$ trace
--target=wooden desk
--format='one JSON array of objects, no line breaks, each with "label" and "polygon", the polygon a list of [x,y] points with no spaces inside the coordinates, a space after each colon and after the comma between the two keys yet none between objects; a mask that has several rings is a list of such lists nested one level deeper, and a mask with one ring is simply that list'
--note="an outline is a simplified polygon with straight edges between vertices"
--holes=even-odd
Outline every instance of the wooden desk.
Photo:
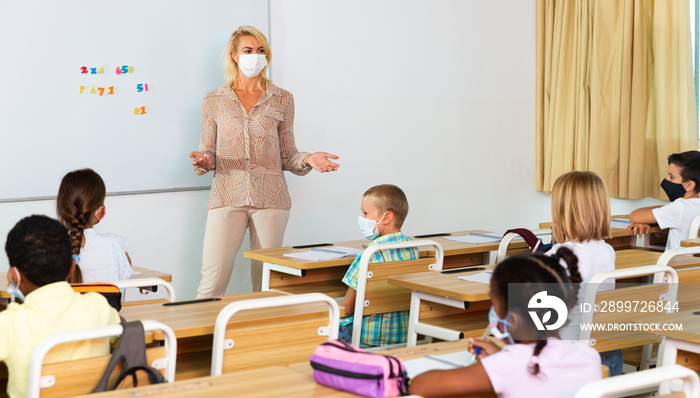
[{"label": "wooden desk", "polygon": [[[640,315],[635,318],[635,322],[647,323],[682,324],[682,330],[657,330],[650,333],[663,337],[663,341],[659,349],[658,366],[666,366],[678,363],[697,372],[700,371],[700,314],[697,309],[684,310],[681,303],[679,312],[670,314]],[[679,358],[679,351],[684,352]]]},{"label": "wooden desk", "polygon": [[318,384],[307,374],[296,371],[288,367],[276,366],[252,370],[231,373],[213,377],[212,376],[175,382],[170,384],[153,385],[96,394],[84,395],[85,398],[103,397],[107,398],[148,396],[187,397],[197,396],[210,398],[238,396],[256,398],[275,398],[279,397],[296,398],[333,398],[358,397],[356,395],[326,387]]},{"label": "wooden desk", "polygon": [[[625,228],[610,228],[611,238],[605,240],[616,250],[639,247],[637,237],[632,231]],[[649,233],[643,236],[644,242],[643,246],[648,246],[651,244],[658,244],[665,245],[667,234],[656,225],[652,225]],[[551,229],[552,223],[551,221],[547,222],[543,222],[539,224],[539,229]],[[615,215],[610,218],[628,218],[628,215]]]},{"label": "wooden desk", "polygon": [[[493,231],[479,230],[467,230],[463,231],[452,232],[449,236],[430,237],[422,238],[412,237],[415,239],[428,239],[433,240],[438,243],[443,247],[445,257],[443,267],[445,269],[470,265],[487,264],[495,262],[495,258],[491,258],[490,252],[498,250],[500,241],[474,244],[445,239],[448,237],[456,237],[468,235],[472,233],[488,233]],[[510,249],[518,250],[528,248],[527,243],[523,240],[513,240],[509,246]],[[432,253],[427,254],[432,255]]]},{"label": "wooden desk", "polygon": [[[283,296],[283,293],[267,291],[238,294],[218,297],[222,300],[181,305],[165,306],[161,303],[154,303],[125,307],[121,310],[120,314],[126,321],[141,320],[154,320],[164,323],[172,328],[178,340],[182,338],[213,335],[215,320],[221,310],[227,305],[233,302],[243,300],[267,297]],[[322,313],[327,314],[328,310],[326,304],[315,303],[299,305],[287,306],[281,308],[272,308],[241,311],[229,325],[230,327],[254,325],[273,320],[278,321],[304,319],[315,317]],[[154,332],[154,340],[163,340],[162,333]]]},{"label": "wooden desk", "polygon": [[695,239],[691,239],[683,240],[681,242],[681,246],[684,247],[693,247],[700,246],[700,238],[693,238]]},{"label": "wooden desk", "polygon": [[[141,273],[137,275],[132,275],[132,279],[153,278],[159,278],[167,282],[172,282],[172,275],[170,274],[141,267],[136,267],[132,267],[135,272]],[[7,292],[7,287],[9,283],[5,277],[0,277],[0,299],[8,299],[11,297]]]},{"label": "wooden desk", "polygon": [[[173,306],[165,306],[161,303],[154,303],[123,307],[120,313],[127,321],[140,320],[154,320],[164,323],[172,328],[178,340],[178,355],[177,380],[210,375],[211,353],[216,319],[220,311],[227,305],[236,301],[268,297],[284,296],[285,293],[266,291],[222,296],[221,300]],[[249,363],[242,363],[241,368],[249,364],[248,368],[266,366],[278,359],[263,350],[277,347],[271,342],[283,339],[289,340],[290,335],[278,336],[281,332],[296,328],[297,332],[303,327],[305,331],[312,327],[314,337],[301,339],[305,345],[311,340],[315,341],[314,347],[326,339],[316,335],[319,326],[328,326],[328,306],[324,303],[310,303],[273,308],[267,308],[241,311],[232,318],[227,329],[235,329],[238,334],[236,348],[240,347],[253,356]],[[288,363],[298,362],[309,356],[314,349],[309,353],[301,353],[301,348],[294,354],[303,356]],[[154,332],[154,340],[163,340],[162,333]],[[287,341],[285,347],[291,350],[295,347]],[[228,372],[230,368],[226,364],[223,371]],[[345,311],[341,306],[341,317]]]},{"label": "wooden desk", "polygon": [[[263,262],[263,271],[262,290],[276,290],[294,294],[314,292],[320,292],[333,297],[343,297],[348,288],[340,281],[355,258],[351,257],[322,261],[311,261],[284,256],[285,253],[304,252],[311,248],[295,249],[288,247],[266,249],[250,250],[243,252],[246,258]],[[444,269],[470,265],[490,263],[490,252],[498,249],[499,242],[473,244],[449,240],[443,236],[423,238],[433,240],[443,247],[445,257],[443,265]],[[368,240],[354,240],[350,241],[335,242],[334,246],[344,246],[364,250]],[[450,236],[461,236],[473,233],[484,233],[490,231],[478,230],[451,232]],[[517,240],[511,243],[510,247],[515,250],[527,247],[525,241]],[[421,250],[420,257],[429,257],[435,255],[431,250]]]},{"label": "wooden desk", "polygon": [[[387,281],[391,285],[403,287],[411,290],[411,298],[407,344],[410,348],[417,344],[417,335],[421,334],[446,340],[456,340],[468,336],[480,336],[486,328],[488,322],[487,311],[490,307],[489,284],[462,280],[458,279],[459,276],[475,274],[483,270],[467,272],[446,274],[434,271],[389,277]],[[460,309],[457,317],[454,312],[444,311],[435,304]],[[492,269],[496,266],[492,264],[483,266],[488,270]],[[466,315],[465,310],[471,312]]]},{"label": "wooden desk", "polygon": [[[659,257],[664,253],[660,252],[636,249],[616,250],[616,269],[624,269],[639,266],[652,265],[657,264]],[[669,261],[669,266],[675,269],[682,269],[700,266],[700,257],[686,256],[676,256]]]}]

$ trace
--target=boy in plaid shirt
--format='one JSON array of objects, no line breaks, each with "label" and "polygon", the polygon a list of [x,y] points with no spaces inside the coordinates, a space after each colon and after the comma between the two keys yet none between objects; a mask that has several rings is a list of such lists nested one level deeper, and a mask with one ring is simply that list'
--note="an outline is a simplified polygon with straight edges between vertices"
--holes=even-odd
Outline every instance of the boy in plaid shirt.
[{"label": "boy in plaid shirt", "polygon": [[[409,206],[405,194],[401,189],[393,185],[385,184],[372,187],[364,193],[361,204],[361,214],[358,219],[358,224],[364,237],[371,241],[367,247],[381,243],[409,241],[412,240],[402,233],[400,229],[407,215]],[[363,322],[361,342],[361,346],[380,346],[406,342],[406,336],[408,325],[408,310],[363,316]],[[342,280],[348,287],[345,297],[339,304],[345,307],[347,317],[340,320],[340,326],[339,339],[350,343],[352,339],[353,323],[354,319],[353,315],[358,281],[358,268],[362,254],[359,254],[349,268]],[[380,250],[373,254],[370,263],[419,259],[418,250],[414,248]]]}]

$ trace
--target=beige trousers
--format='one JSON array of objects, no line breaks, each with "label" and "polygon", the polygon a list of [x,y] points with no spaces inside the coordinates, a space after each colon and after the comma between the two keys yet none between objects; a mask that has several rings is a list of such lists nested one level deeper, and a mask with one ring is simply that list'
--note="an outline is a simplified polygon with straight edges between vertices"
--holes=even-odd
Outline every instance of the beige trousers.
[{"label": "beige trousers", "polygon": [[[197,298],[217,296],[225,294],[230,280],[236,256],[239,250],[246,231],[249,226],[250,245],[251,249],[278,247],[282,245],[285,230],[289,216],[289,210],[271,209],[258,209],[246,207],[223,207],[208,211],[207,221],[205,230],[202,260],[202,278],[197,291]],[[251,279],[253,291],[260,291],[262,282],[262,262],[251,260]]]}]

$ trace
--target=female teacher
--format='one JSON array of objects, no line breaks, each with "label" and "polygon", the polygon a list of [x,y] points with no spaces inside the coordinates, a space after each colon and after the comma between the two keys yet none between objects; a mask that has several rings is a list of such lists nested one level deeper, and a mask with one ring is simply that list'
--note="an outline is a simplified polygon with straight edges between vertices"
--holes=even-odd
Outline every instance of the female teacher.
[{"label": "female teacher", "polygon": [[[289,214],[291,203],[283,171],[287,170],[297,175],[305,175],[313,168],[320,172],[336,171],[339,165],[329,160],[339,157],[325,152],[308,153],[297,151],[293,135],[294,103],[292,94],[272,84],[266,75],[271,56],[269,44],[264,35],[254,27],[241,26],[229,38],[225,60],[226,85],[207,94],[203,100],[202,127],[199,150],[191,153],[194,172],[200,176],[214,169],[214,179],[208,201],[208,214],[204,238],[202,262],[202,278],[197,291],[198,298],[225,294],[231,275],[235,259],[246,231],[250,227],[250,248],[255,249],[281,246]],[[251,260],[251,277],[253,292],[261,289],[262,263]]]}]

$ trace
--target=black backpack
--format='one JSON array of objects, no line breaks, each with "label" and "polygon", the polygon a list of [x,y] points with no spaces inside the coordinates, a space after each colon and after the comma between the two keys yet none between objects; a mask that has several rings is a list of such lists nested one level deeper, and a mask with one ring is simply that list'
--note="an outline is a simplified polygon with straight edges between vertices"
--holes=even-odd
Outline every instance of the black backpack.
[{"label": "black backpack", "polygon": [[[132,377],[134,387],[138,386],[137,375],[137,371],[144,371],[148,376],[150,384],[166,383],[167,381],[159,371],[148,365],[144,335],[144,329],[143,324],[139,321],[122,323],[123,332],[111,357],[104,374],[94,390],[91,392],[102,392],[116,389],[124,379],[130,376]],[[113,386],[109,388],[109,379],[111,375],[116,368],[123,361],[125,370],[118,376],[116,381]]]}]

